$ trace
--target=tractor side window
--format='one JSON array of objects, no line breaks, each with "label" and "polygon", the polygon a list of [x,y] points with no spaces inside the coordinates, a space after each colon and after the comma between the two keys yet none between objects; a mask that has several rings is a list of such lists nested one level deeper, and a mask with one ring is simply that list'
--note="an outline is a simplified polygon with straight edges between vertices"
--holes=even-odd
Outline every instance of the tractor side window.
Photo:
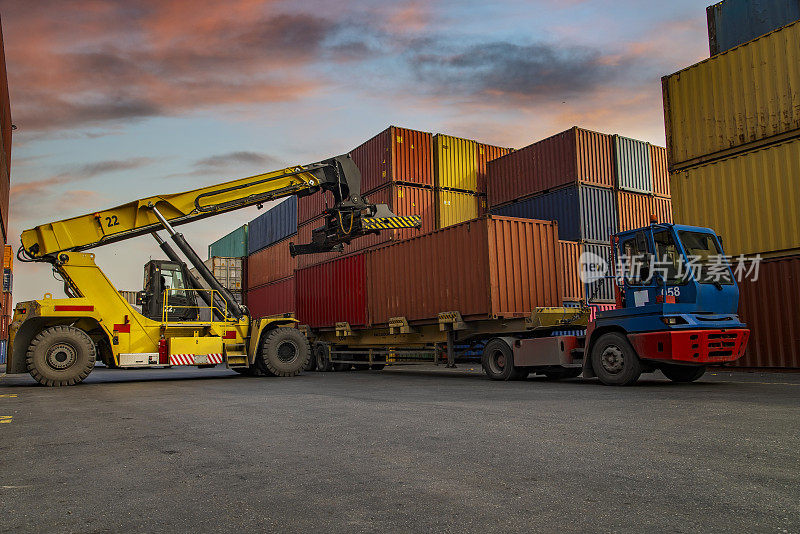
[{"label": "tractor side window", "polygon": [[654,232],[653,236],[655,245],[655,271],[659,274],[666,284],[673,285],[677,285],[686,281],[686,269],[683,257],[671,231],[665,230],[659,230]]},{"label": "tractor side window", "polygon": [[651,268],[652,256],[645,232],[637,232],[635,235],[620,243],[620,263],[617,268],[622,269],[624,278],[626,284],[640,286],[650,282],[651,274]]}]

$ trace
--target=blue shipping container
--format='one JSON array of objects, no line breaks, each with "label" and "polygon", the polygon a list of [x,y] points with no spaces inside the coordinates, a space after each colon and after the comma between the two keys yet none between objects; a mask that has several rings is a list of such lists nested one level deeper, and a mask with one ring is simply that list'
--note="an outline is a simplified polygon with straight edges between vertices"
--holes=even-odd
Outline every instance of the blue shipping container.
[{"label": "blue shipping container", "polygon": [[7,347],[8,341],[6,340],[0,340],[0,364],[6,364],[7,360]]},{"label": "blue shipping container", "polygon": [[208,255],[209,259],[213,257],[242,257],[247,256],[248,242],[248,225],[245,224],[208,246]]},{"label": "blue shipping container", "polygon": [[800,19],[800,0],[726,0],[707,8],[708,29],[710,50],[712,56],[724,52],[744,43],[750,41]]},{"label": "blue shipping container", "polygon": [[616,135],[614,135],[614,146],[616,173],[616,184],[619,189],[639,193],[653,193],[653,186],[652,168],[650,157],[650,149],[648,143]]},{"label": "blue shipping container", "polygon": [[248,254],[252,254],[258,251],[297,233],[297,223],[298,219],[297,208],[297,196],[292,196],[267,211],[250,222],[248,226]]},{"label": "blue shipping container", "polygon": [[[584,285],[584,293],[589,303],[610,303],[615,302],[614,283],[613,278],[608,278],[602,280]],[[607,276],[613,276],[612,251],[611,245],[594,244],[586,243],[583,245],[584,253],[589,252],[604,259],[607,263]]]},{"label": "blue shipping container", "polygon": [[493,209],[492,212],[497,215],[533,219],[558,221],[559,239],[569,241],[583,241],[603,243],[610,243],[610,236],[618,231],[618,223],[614,190],[585,185],[574,185]]}]

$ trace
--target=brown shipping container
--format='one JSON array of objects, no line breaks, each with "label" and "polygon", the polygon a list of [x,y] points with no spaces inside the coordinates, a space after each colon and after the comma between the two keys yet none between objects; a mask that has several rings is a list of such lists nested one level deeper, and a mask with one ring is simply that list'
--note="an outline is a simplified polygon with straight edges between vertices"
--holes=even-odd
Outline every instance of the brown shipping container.
[{"label": "brown shipping container", "polygon": [[6,64],[4,50],[4,45],[2,33],[2,29],[0,27],[0,135],[2,138],[2,148],[8,170],[10,168],[12,139],[12,122],[9,93]]},{"label": "brown shipping container", "polygon": [[249,256],[247,262],[247,269],[246,288],[253,288],[292,276],[296,267],[297,260],[290,255],[289,243],[295,240],[295,236],[291,237],[265,248]]},{"label": "brown shipping container", "polygon": [[563,278],[557,223],[495,216],[487,216],[367,252],[369,315],[372,325],[386,324],[391,317],[404,317],[411,322],[434,322],[441,312],[458,311],[465,320],[523,317],[536,307],[561,305],[562,300]]},{"label": "brown shipping container", "polygon": [[653,207],[653,199],[652,195],[620,191],[616,192],[619,227],[619,231],[626,231],[647,226],[650,224],[650,217]]},{"label": "brown shipping container", "polygon": [[[397,184],[393,184],[365,196],[369,202],[377,204],[387,204],[394,214],[399,216],[418,215],[422,217],[422,228],[383,231],[377,235],[369,235],[356,239],[349,245],[345,245],[342,253],[333,253],[305,255],[298,257],[298,268],[302,268],[392,241],[408,238],[435,230],[436,224],[436,217],[434,191],[430,189],[414,186]],[[313,228],[321,226],[321,221],[315,220],[300,226],[295,243],[302,244],[310,242]]]},{"label": "brown shipping container", "polygon": [[434,187],[432,134],[424,132],[392,126],[351,151],[351,156],[361,172],[362,178],[361,191],[363,195],[394,182],[398,182]]},{"label": "brown shipping container", "polygon": [[303,324],[316,328],[333,328],[337,322],[346,322],[353,326],[365,326],[367,322],[367,281],[365,255],[361,253],[345,257],[296,271],[296,318]]},{"label": "brown shipping container", "polygon": [[800,314],[796,313],[800,306],[800,255],[778,259],[761,261],[757,281],[745,280],[739,283],[740,290],[739,317],[752,331],[744,357],[732,365],[744,367],[800,368]]},{"label": "brown shipping container", "polygon": [[653,193],[663,197],[670,197],[670,192],[669,174],[668,167],[667,152],[666,148],[653,145],[649,145],[652,178],[653,182]]},{"label": "brown shipping container", "polygon": [[672,202],[670,198],[664,198],[656,196],[652,198],[652,206],[651,213],[657,218],[657,222],[662,223],[673,223],[672,206]]},{"label": "brown shipping container", "polygon": [[495,207],[539,193],[577,182],[611,188],[615,184],[613,136],[589,131],[574,127],[566,131],[531,145],[488,163],[488,199],[490,207]]},{"label": "brown shipping container", "polygon": [[477,148],[477,192],[485,195],[487,191],[488,173],[487,166],[489,162],[506,155],[514,151],[509,148],[499,147],[482,143],[478,143]]},{"label": "brown shipping container", "polygon": [[580,279],[580,257],[582,252],[580,242],[560,241],[559,244],[561,250],[562,264],[564,275],[564,284],[563,299],[569,301],[577,301],[584,298],[584,285]]},{"label": "brown shipping container", "polygon": [[257,318],[288,313],[294,313],[295,309],[295,278],[292,276],[260,287],[248,290],[246,294],[246,304],[253,318]]},{"label": "brown shipping container", "polygon": [[321,217],[325,209],[333,206],[334,202],[333,194],[329,191],[323,191],[298,198],[298,224],[302,224],[315,219]]}]

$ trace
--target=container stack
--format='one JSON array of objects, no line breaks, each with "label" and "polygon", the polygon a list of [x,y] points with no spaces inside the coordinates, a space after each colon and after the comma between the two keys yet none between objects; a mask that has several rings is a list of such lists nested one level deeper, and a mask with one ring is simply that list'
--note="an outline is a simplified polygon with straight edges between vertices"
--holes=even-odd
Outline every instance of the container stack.
[{"label": "container stack", "polygon": [[[800,257],[800,104],[800,47],[800,22],[794,22],[761,36],[764,21],[770,21],[767,30],[786,21],[780,11],[791,2],[747,2],[728,0],[709,9],[711,49],[721,53],[662,79],[671,186],[677,223],[711,227],[723,238],[725,253],[735,258],[742,255],[763,257],[757,281],[747,279],[740,282],[740,316],[752,329],[746,356],[736,364],[747,367],[800,367],[796,343],[800,329],[800,317],[787,311],[796,304]],[[756,17],[747,14],[758,4],[760,16]],[[800,10],[790,18],[800,18]],[[727,35],[739,36],[730,41]]]},{"label": "container stack", "polygon": [[488,164],[488,202],[492,213],[505,216],[558,221],[565,273],[572,278],[566,281],[564,298],[568,301],[587,300],[593,303],[610,303],[615,301],[613,285],[610,280],[587,287],[580,282],[578,260],[585,251],[606,259],[611,257],[610,237],[614,233],[648,225],[654,214],[660,222],[672,222],[671,207],[665,149],[622,136],[599,133],[574,127],[566,131],[494,160]]},{"label": "container stack", "polygon": [[13,314],[12,286],[13,284],[13,251],[11,245],[4,245],[3,250],[3,274],[2,293],[0,293],[0,364],[5,363],[6,357],[6,349],[8,341],[9,329]]},{"label": "container stack", "polygon": [[[248,225],[243,225],[208,246],[209,257],[204,263],[225,288],[232,293],[237,302],[244,303],[244,279],[246,275],[246,264],[248,245],[248,238],[249,230]],[[194,268],[190,271],[206,289],[210,289]]]}]

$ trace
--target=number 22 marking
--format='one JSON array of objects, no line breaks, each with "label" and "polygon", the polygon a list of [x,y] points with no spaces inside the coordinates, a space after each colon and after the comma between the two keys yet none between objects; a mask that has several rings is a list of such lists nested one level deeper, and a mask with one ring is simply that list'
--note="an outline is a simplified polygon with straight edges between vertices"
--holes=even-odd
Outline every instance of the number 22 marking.
[{"label": "number 22 marking", "polygon": [[107,223],[107,227],[110,228],[119,224],[117,215],[114,215],[105,217]]}]

